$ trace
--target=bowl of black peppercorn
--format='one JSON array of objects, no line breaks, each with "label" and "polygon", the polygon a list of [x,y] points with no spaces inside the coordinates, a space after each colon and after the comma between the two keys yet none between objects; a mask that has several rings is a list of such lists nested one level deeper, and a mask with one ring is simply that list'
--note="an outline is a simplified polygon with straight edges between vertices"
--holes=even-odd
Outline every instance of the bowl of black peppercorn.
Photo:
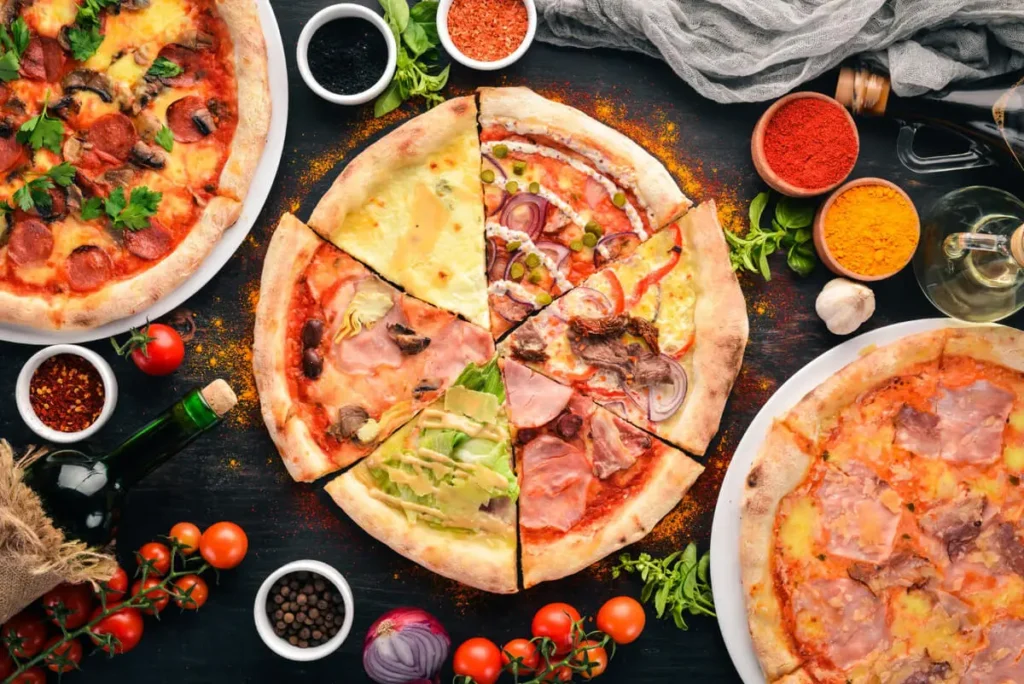
[{"label": "bowl of black peppercorn", "polygon": [[296,661],[314,661],[329,655],[339,648],[350,632],[354,616],[352,593],[347,581],[336,569],[322,562],[311,560],[301,560],[286,564],[267,577],[257,593],[254,606],[254,618],[258,633],[268,647],[282,657]]}]

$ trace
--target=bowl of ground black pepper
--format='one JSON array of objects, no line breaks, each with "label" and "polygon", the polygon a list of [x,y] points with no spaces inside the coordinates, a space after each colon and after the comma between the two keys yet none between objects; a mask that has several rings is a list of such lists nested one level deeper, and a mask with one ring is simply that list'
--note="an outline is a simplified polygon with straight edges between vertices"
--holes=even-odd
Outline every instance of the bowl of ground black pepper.
[{"label": "bowl of ground black pepper", "polygon": [[345,3],[330,6],[316,13],[304,26],[297,43],[297,61],[301,77],[315,93],[326,100],[340,105],[356,105],[366,103],[382,93],[394,76],[397,58],[397,48],[393,34],[380,16],[364,6]]},{"label": "bowl of ground black pepper", "polygon": [[338,571],[324,563],[312,560],[301,560],[286,564],[267,577],[257,593],[254,606],[254,617],[258,633],[266,645],[277,654],[290,660],[308,662],[325,657],[339,648],[350,632],[354,617],[353,597],[348,583]]},{"label": "bowl of ground black pepper", "polygon": [[534,0],[441,0],[437,11],[437,25],[440,41],[451,57],[465,66],[478,70],[495,70],[504,68],[519,60],[532,44],[537,29],[537,14]]},{"label": "bowl of ground black pepper", "polygon": [[62,344],[48,347],[38,352],[27,361],[18,376],[15,392],[16,404],[24,421],[35,433],[48,442],[67,444],[83,440],[93,435],[106,423],[113,412],[117,401],[117,386],[113,371],[108,363],[95,352],[77,345]]}]

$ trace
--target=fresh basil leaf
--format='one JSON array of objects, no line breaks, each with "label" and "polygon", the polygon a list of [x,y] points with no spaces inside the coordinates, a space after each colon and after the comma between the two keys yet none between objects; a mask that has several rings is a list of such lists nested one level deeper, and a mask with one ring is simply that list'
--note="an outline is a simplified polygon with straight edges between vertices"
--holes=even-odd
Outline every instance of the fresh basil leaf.
[{"label": "fresh basil leaf", "polygon": [[807,228],[801,228],[796,231],[794,235],[794,239],[796,243],[800,244],[804,244],[808,242],[812,239],[813,235],[812,231]]},{"label": "fresh basil leaf", "polygon": [[173,61],[164,57],[158,56],[147,71],[145,75],[156,78],[172,78],[182,74],[184,70],[180,65]]},{"label": "fresh basil leaf", "polygon": [[795,245],[789,252],[787,256],[787,263],[790,268],[799,275],[806,277],[814,270],[817,260],[813,254],[809,254],[803,249],[806,245]]},{"label": "fresh basil leaf", "polygon": [[410,12],[407,0],[378,0],[385,13],[385,19],[395,35],[396,40],[399,39],[409,23]]},{"label": "fresh basil leaf", "polygon": [[806,202],[802,202],[786,197],[784,197],[779,200],[775,210],[775,215],[778,221],[787,228],[792,229],[804,228],[811,225],[814,215],[814,207]]},{"label": "fresh basil leaf", "polygon": [[752,201],[749,208],[750,229],[760,228],[761,217],[768,202],[769,196],[769,192],[760,192]]},{"label": "fresh basil leaf", "polygon": [[402,40],[411,52],[413,57],[417,57],[431,47],[425,31],[421,24],[410,20],[402,34]]},{"label": "fresh basil leaf", "polygon": [[12,49],[0,56],[0,81],[8,82],[19,78],[20,63],[16,53]]},{"label": "fresh basil leaf", "polygon": [[403,101],[400,92],[400,86],[397,79],[392,81],[388,87],[377,99],[374,106],[374,116],[379,117],[383,116],[392,111],[401,105]]},{"label": "fresh basil leaf", "polygon": [[435,23],[437,13],[439,6],[439,0],[421,0],[410,9],[410,18],[419,23]]},{"label": "fresh basil leaf", "polygon": [[771,281],[771,274],[770,267],[768,263],[767,254],[763,249],[759,254],[758,267],[759,271],[766,281]]},{"label": "fresh basil leaf", "polygon": [[710,553],[705,553],[699,560],[697,568],[697,577],[702,582],[707,582],[710,562]]}]

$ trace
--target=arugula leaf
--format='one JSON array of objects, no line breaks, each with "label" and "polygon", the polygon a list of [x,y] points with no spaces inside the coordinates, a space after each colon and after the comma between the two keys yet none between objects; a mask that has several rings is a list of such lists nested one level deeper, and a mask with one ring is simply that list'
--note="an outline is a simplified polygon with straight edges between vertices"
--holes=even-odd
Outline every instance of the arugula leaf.
[{"label": "arugula leaf", "polygon": [[115,188],[107,198],[94,197],[84,202],[80,212],[83,220],[92,220],[106,214],[111,221],[112,227],[116,229],[138,231],[150,226],[149,218],[156,214],[159,204],[162,199],[162,193],[152,191],[144,186],[139,186],[131,190],[130,198],[126,198],[123,187]]},{"label": "arugula leaf", "polygon": [[725,229],[725,237],[730,248],[730,262],[734,270],[745,270],[760,274],[765,280],[770,281],[771,273],[768,257],[775,253],[781,247],[787,250],[787,265],[800,276],[807,276],[814,268],[817,261],[812,241],[813,234],[809,227],[813,221],[814,206],[785,198],[780,199],[776,204],[770,230],[763,229],[761,225],[770,197],[768,192],[762,192],[755,197],[749,208],[750,228],[743,237]]},{"label": "arugula leaf", "polygon": [[89,59],[98,49],[104,38],[97,26],[92,26],[85,28],[76,25],[69,28],[67,34],[73,57],[77,60],[83,62]]},{"label": "arugula leaf", "polygon": [[44,147],[60,155],[63,141],[64,127],[63,123],[60,119],[48,116],[47,112],[48,104],[48,92],[42,110],[39,115],[31,118],[21,125],[16,135],[17,142],[30,145],[35,152]]},{"label": "arugula leaf", "polygon": [[684,550],[675,552],[662,559],[654,559],[650,554],[642,553],[634,560],[629,554],[622,554],[612,572],[613,578],[617,578],[623,573],[638,573],[645,584],[641,592],[641,602],[648,603],[653,599],[657,618],[663,618],[668,612],[678,629],[688,630],[683,611],[696,615],[700,614],[715,618],[714,599],[708,579],[710,556],[708,552],[698,558],[697,545],[691,542]]},{"label": "arugula leaf", "polygon": [[147,77],[160,78],[171,78],[180,75],[184,71],[182,67],[173,61],[164,57],[157,57],[146,73]]},{"label": "arugula leaf", "polygon": [[173,136],[169,128],[165,125],[155,134],[155,142],[169,152],[173,150],[174,141]]}]

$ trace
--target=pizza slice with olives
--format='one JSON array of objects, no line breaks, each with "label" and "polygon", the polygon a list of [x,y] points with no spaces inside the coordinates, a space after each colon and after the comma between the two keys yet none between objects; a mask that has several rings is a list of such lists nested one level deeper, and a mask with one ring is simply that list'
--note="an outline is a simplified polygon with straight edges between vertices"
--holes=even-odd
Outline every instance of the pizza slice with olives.
[{"label": "pizza slice with olives", "polygon": [[519,490],[513,470],[505,391],[496,360],[482,366],[470,364],[445,393],[384,442],[368,457],[325,487],[339,506],[363,529],[398,552],[437,573],[476,588],[498,593],[517,592],[515,506]]},{"label": "pizza slice with olives", "polygon": [[626,422],[579,393],[544,376],[509,358],[502,362],[520,486],[519,522],[524,587],[573,574],[615,551],[644,537],[682,498],[704,468],[683,453]]},{"label": "pizza slice with olives", "polygon": [[493,343],[486,330],[414,298],[387,284],[356,260],[320,238],[291,214],[284,215],[274,234],[265,261],[255,327],[254,368],[265,422],[290,474],[298,481],[310,481],[350,464],[365,455],[421,409],[437,398],[470,362],[485,362],[494,355]]},{"label": "pizza slice with olives", "polygon": [[570,386],[629,421],[692,453],[703,454],[716,431],[729,393],[740,368],[749,330],[743,295],[728,260],[727,251],[713,201],[704,203],[638,246],[632,254],[607,265],[517,329],[500,346],[501,353]]}]

